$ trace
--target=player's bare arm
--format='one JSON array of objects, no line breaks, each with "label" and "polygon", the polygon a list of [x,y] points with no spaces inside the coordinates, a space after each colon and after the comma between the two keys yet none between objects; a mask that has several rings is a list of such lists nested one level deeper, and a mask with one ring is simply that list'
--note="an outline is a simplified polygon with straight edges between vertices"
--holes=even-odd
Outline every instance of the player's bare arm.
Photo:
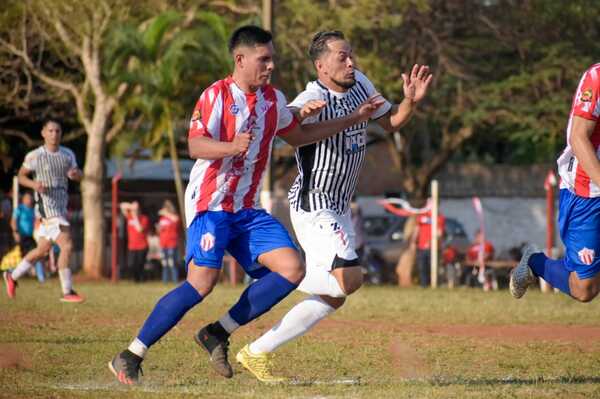
[{"label": "player's bare arm", "polygon": [[425,65],[421,65],[415,64],[412,69],[410,75],[402,73],[404,98],[400,104],[395,104],[387,114],[376,120],[386,131],[395,131],[401,127],[409,121],[416,106],[426,95],[433,75],[429,73],[429,67]]},{"label": "player's bare arm", "polygon": [[371,116],[384,102],[380,95],[376,95],[370,97],[350,114],[342,118],[333,119],[319,123],[304,125],[298,125],[288,133],[280,137],[289,144],[295,147],[311,144],[317,142],[334,135],[347,128],[355,124],[368,120]]},{"label": "player's bare arm", "polygon": [[593,146],[590,140],[590,138],[595,128],[597,121],[589,120],[579,116],[573,116],[573,124],[569,142],[579,163],[595,184],[600,185],[600,161],[597,156]]},{"label": "player's bare arm", "polygon": [[250,132],[244,132],[235,135],[233,141],[229,142],[221,141],[202,136],[195,137],[188,140],[188,147],[190,158],[195,159],[216,160],[231,156],[236,156],[242,154],[247,151],[253,136]]},{"label": "player's bare arm", "polygon": [[25,167],[20,167],[18,174],[18,180],[20,184],[35,191],[39,193],[46,193],[46,188],[41,182],[33,180],[28,176],[33,172]]}]

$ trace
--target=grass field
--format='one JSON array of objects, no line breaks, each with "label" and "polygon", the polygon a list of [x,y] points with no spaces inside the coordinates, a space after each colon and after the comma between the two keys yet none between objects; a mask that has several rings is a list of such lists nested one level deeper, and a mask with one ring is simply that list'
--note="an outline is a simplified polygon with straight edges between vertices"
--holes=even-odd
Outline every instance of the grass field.
[{"label": "grass field", "polygon": [[[561,295],[545,295],[533,290],[520,301],[513,300],[506,291],[487,293],[472,289],[445,290],[400,289],[393,287],[365,287],[349,299],[345,308],[304,337],[280,350],[275,360],[279,374],[298,378],[298,385],[265,386],[235,365],[236,376],[229,380],[216,376],[208,366],[206,356],[192,340],[193,331],[223,314],[243,289],[219,286],[207,300],[187,314],[180,324],[151,350],[145,362],[143,384],[132,388],[120,386],[108,371],[107,363],[113,355],[128,345],[156,300],[170,288],[158,283],[134,284],[82,283],[76,286],[89,300],[80,306],[58,302],[59,287],[55,280],[42,286],[28,279],[22,282],[15,301],[9,301],[3,293],[0,297],[0,398],[173,398],[196,397],[225,398],[366,398],[399,397],[466,398],[519,397],[600,397],[600,303],[580,304]],[[260,319],[238,330],[233,336],[230,358],[244,344],[272,325],[302,295],[294,294]]]}]

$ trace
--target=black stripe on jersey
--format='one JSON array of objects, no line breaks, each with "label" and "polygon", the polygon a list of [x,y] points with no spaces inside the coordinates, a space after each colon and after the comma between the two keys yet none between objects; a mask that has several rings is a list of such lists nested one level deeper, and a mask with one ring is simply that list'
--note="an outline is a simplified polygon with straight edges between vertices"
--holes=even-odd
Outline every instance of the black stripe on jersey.
[{"label": "black stripe on jersey", "polygon": [[309,199],[310,183],[313,173],[312,169],[314,163],[316,147],[318,146],[314,143],[309,145],[301,147],[298,150],[299,163],[301,170],[302,180],[298,195],[300,207],[307,212],[310,211],[310,201]]}]

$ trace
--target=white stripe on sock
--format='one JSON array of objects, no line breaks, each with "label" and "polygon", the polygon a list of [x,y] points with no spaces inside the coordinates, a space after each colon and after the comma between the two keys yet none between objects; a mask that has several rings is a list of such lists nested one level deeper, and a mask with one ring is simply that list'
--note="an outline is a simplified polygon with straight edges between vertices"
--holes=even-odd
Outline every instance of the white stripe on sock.
[{"label": "white stripe on sock", "polygon": [[219,320],[219,322],[228,333],[231,334],[238,328],[239,328],[239,324],[230,316],[228,312],[226,314],[222,316]]},{"label": "white stripe on sock", "polygon": [[136,337],[131,343],[128,348],[128,350],[142,358],[144,358],[148,350],[148,347]]},{"label": "white stripe on sock", "polygon": [[13,280],[17,280],[25,274],[25,273],[34,265],[25,259],[22,259],[21,261],[14,270],[10,273]]}]

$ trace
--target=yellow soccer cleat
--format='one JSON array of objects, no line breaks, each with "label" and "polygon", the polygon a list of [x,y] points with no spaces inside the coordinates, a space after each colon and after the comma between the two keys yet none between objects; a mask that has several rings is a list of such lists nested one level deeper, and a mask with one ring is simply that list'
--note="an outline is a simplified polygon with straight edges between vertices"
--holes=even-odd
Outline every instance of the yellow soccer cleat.
[{"label": "yellow soccer cleat", "polygon": [[276,377],[272,375],[272,361],[270,354],[265,353],[256,355],[251,353],[247,344],[236,354],[236,360],[240,363],[258,379],[262,382],[274,384],[283,383],[287,381],[287,378],[281,377]]}]

